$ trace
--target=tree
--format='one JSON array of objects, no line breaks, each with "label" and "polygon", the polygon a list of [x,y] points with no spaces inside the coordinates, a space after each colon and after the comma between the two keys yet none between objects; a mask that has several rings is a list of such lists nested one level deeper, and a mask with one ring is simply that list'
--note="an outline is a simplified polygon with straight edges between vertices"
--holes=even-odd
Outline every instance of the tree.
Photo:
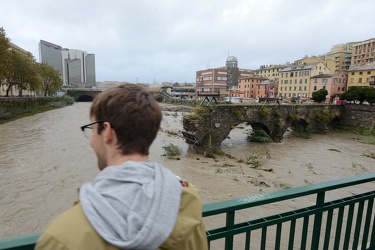
[{"label": "tree", "polygon": [[37,65],[31,53],[25,54],[19,52],[14,50],[9,50],[9,56],[8,69],[6,73],[6,86],[7,84],[6,96],[9,96],[10,89],[14,86],[18,89],[19,95],[22,98],[22,91],[25,90],[36,91],[40,86],[41,81],[37,69]]},{"label": "tree", "polygon": [[41,88],[43,91],[45,96],[51,95],[55,93],[61,88],[63,84],[59,74],[60,73],[50,66],[44,63],[41,64],[39,64],[39,72],[41,80],[42,83]]},{"label": "tree", "polygon": [[372,105],[374,105],[375,103],[375,88],[371,87],[367,87],[366,94],[366,101]]},{"label": "tree", "polygon": [[9,56],[9,49],[10,47],[9,40],[6,36],[6,33],[2,26],[1,28],[0,26],[0,84],[5,77],[7,69],[7,64]]},{"label": "tree", "polygon": [[344,93],[340,95],[340,100],[345,100],[351,103],[352,102],[359,101],[360,105],[361,104],[365,101],[367,97],[366,98],[367,87],[352,86]]},{"label": "tree", "polygon": [[316,102],[321,102],[326,100],[326,96],[328,95],[328,91],[325,89],[321,89],[312,93],[312,100],[314,100]]}]

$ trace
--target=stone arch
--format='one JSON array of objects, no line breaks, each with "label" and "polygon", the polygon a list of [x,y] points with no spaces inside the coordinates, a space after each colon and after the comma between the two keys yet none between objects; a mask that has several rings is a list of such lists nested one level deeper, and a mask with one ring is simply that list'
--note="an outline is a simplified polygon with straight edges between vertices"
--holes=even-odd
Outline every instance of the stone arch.
[{"label": "stone arch", "polygon": [[93,101],[93,97],[89,95],[83,95],[79,96],[76,100],[78,102],[89,102]]}]

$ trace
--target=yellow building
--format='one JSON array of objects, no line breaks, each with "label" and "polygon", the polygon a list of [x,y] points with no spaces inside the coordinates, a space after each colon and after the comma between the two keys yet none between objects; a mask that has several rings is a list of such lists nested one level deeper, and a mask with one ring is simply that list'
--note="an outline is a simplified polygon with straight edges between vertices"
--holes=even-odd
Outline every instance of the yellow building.
[{"label": "yellow building", "polygon": [[318,56],[307,57],[306,55],[305,57],[299,60],[296,60],[294,64],[297,65],[305,64],[322,63],[329,69],[329,73],[335,73],[336,66],[336,62],[330,57],[328,57],[325,55],[317,57]]},{"label": "yellow building", "polygon": [[353,86],[370,86],[375,87],[375,84],[373,80],[375,76],[375,62],[373,62],[368,64],[360,66],[354,65],[352,65],[348,71],[348,88],[352,87]]},{"label": "yellow building", "polygon": [[279,72],[279,88],[278,86],[279,97],[286,98],[292,98],[292,97],[296,98],[307,99],[309,94],[310,82],[310,78],[317,75],[322,74],[329,74],[330,72],[326,65],[320,62],[308,64],[291,65],[285,68]]},{"label": "yellow building", "polygon": [[279,78],[279,71],[287,67],[289,65],[274,65],[270,64],[272,65],[264,65],[260,66],[260,68],[255,71],[257,76],[267,78],[271,80],[274,80]]}]

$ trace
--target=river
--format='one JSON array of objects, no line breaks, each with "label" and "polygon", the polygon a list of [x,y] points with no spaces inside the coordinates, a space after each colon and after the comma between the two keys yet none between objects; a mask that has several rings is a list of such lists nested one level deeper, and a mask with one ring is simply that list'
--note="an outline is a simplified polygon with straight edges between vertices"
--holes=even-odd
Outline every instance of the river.
[{"label": "river", "polygon": [[[287,133],[282,143],[250,143],[246,141],[246,134],[250,128],[245,126],[234,129],[229,136],[222,144],[223,154],[214,159],[193,153],[182,139],[174,134],[182,129],[182,112],[164,112],[162,127],[150,151],[150,159],[161,163],[183,178],[192,182],[200,188],[203,202],[207,203],[236,198],[293,187],[351,176],[375,171],[375,159],[368,156],[375,152],[374,139],[353,134],[330,132],[324,135],[318,134],[309,139],[297,137],[291,133]],[[76,103],[71,106],[46,112],[0,125],[0,238],[10,237],[39,232],[56,216],[71,206],[77,198],[77,189],[85,182],[92,180],[98,172],[95,153],[91,150],[88,141],[80,130],[80,126],[89,123],[88,111],[91,103]],[[177,159],[168,159],[161,155],[165,152],[162,147],[170,143],[181,146],[183,154]]]}]

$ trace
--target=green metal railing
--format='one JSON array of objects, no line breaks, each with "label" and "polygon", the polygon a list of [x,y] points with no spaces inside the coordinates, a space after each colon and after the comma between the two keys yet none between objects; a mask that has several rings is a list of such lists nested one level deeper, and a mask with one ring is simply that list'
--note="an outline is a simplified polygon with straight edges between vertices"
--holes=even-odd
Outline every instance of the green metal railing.
[{"label": "green metal railing", "polygon": [[[375,222],[374,207],[375,187],[372,183],[375,179],[375,173],[357,176],[344,179],[315,184],[269,193],[203,205],[203,216],[205,217],[225,215],[225,223],[223,227],[207,230],[209,245],[220,239],[225,239],[223,244],[226,250],[237,249],[322,249],[375,249]],[[283,201],[295,201],[301,198],[311,197],[311,195],[315,196],[315,205],[301,208],[248,221],[236,223],[235,218],[238,213],[243,212],[249,216],[254,209],[262,209],[262,206],[273,204],[274,206]],[[326,193],[343,188],[352,188],[351,193],[356,193],[352,190],[365,183],[371,184],[370,191],[333,200],[326,202]],[[241,236],[239,241],[234,241],[234,236]],[[274,231],[273,235],[267,234],[269,230]],[[259,236],[252,238],[252,233]],[[288,230],[283,230],[286,226]],[[259,245],[254,246],[254,242]]]},{"label": "green metal railing", "polygon": [[[374,209],[375,187],[373,183],[375,179],[375,173],[365,174],[344,179],[309,185],[285,190],[203,205],[203,215],[207,221],[216,216],[223,217],[225,221],[222,227],[207,230],[207,236],[210,247],[217,242],[220,247],[227,250],[236,249],[345,249],[375,249],[375,218]],[[235,215],[241,213],[241,217],[250,217],[252,209],[261,209],[265,206],[276,205],[281,202],[286,201],[290,203],[302,198],[310,197],[314,196],[314,205],[301,208],[243,222],[236,222]],[[0,239],[0,249],[20,249],[24,250],[33,249],[39,234],[34,234],[14,238]],[[342,188],[351,189],[347,192],[354,194],[348,197],[343,197],[333,200],[327,200],[326,194]],[[356,195],[355,186],[371,184],[370,190]]]}]

